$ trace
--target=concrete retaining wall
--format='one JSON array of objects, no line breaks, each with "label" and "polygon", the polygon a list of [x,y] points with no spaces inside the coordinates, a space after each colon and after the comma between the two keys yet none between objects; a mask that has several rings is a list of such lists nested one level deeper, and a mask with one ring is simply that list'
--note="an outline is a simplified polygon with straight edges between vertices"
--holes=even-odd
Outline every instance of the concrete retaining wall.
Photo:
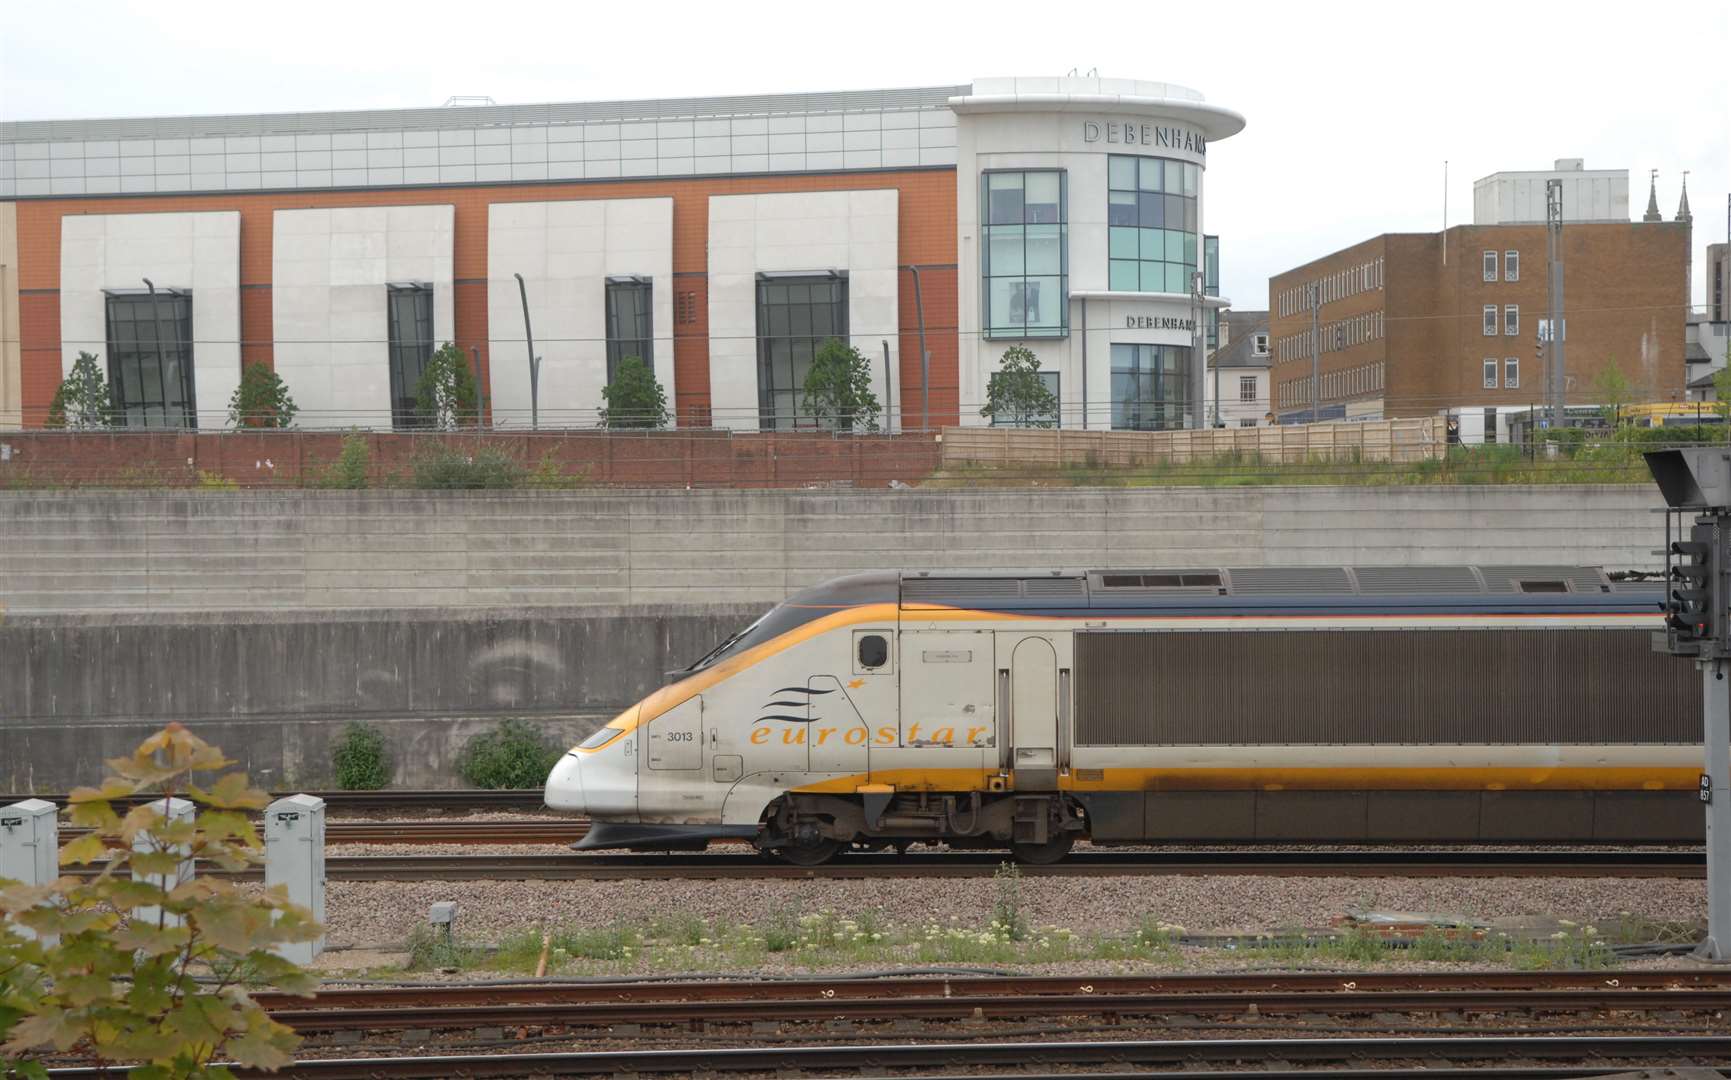
[{"label": "concrete retaining wall", "polygon": [[450,764],[465,738],[500,716],[529,716],[567,745],[661,684],[666,671],[689,664],[759,612],[754,606],[700,609],[481,611],[449,615],[412,611],[277,615],[40,616],[8,619],[0,633],[0,791],[57,790],[99,779],[102,760],[125,753],[146,735],[171,719],[186,722],[259,775],[312,787],[326,778],[329,738],[349,719],[377,720],[395,744],[399,784],[446,787],[458,783]]},{"label": "concrete retaining wall", "polygon": [[772,604],[805,585],[846,572],[887,568],[971,570],[1169,566],[1580,562],[1618,569],[1653,568],[1663,533],[1655,488],[1633,485],[1532,487],[1072,489],[1052,488],[887,491],[427,492],[41,492],[0,494],[0,602],[13,614],[78,611],[273,610]]}]

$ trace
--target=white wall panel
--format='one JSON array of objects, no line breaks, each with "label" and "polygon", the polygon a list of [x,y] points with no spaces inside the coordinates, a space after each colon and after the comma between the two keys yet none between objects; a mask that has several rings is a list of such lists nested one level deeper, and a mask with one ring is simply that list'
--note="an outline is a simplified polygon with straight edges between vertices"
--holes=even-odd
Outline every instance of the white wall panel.
[{"label": "white wall panel", "polygon": [[[893,416],[879,419],[899,429],[898,192],[894,189],[712,196],[709,200],[709,290],[711,399],[715,426],[756,430],[759,420],[756,308],[757,273],[845,271],[848,275],[850,342],[872,362],[874,393]],[[883,375],[883,344],[889,342],[891,382]]]},{"label": "white wall panel", "polygon": [[192,294],[194,391],[198,426],[209,431],[226,427],[228,403],[240,379],[239,212],[66,215],[61,224],[61,330],[63,375],[69,372],[80,350],[94,353],[108,363],[105,290],[145,291],[144,278],[150,278],[158,289],[189,289]]},{"label": "white wall panel", "polygon": [[495,424],[527,428],[531,415],[530,385],[522,301],[514,274],[523,274],[537,353],[542,359],[539,381],[541,426],[590,426],[596,424],[606,378],[606,279],[610,276],[646,276],[652,281],[653,369],[673,409],[675,398],[673,343],[672,198],[495,203],[489,208],[488,279],[491,391]]},{"label": "white wall panel", "polygon": [[452,253],[454,208],[449,205],[276,210],[273,222],[273,306],[276,368],[302,410],[300,421],[306,427],[391,427],[387,300],[389,283],[416,281],[432,284],[434,346],[455,340]]}]

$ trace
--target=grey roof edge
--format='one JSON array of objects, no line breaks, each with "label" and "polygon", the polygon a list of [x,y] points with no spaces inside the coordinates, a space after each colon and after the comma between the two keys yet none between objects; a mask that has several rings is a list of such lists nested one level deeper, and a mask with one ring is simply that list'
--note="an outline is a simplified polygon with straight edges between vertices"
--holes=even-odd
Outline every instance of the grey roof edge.
[{"label": "grey roof edge", "polygon": [[947,109],[950,98],[969,92],[971,85],[845,91],[581,102],[278,113],[0,121],[0,142],[269,135],[381,130],[423,130],[620,121],[642,121],[801,114],[850,111]]}]

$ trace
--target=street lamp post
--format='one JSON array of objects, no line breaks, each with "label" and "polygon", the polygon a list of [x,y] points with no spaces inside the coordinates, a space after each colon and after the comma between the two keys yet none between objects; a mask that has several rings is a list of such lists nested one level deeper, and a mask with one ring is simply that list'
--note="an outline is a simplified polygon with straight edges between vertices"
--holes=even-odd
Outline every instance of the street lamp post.
[{"label": "street lamp post", "polygon": [[515,272],[514,277],[518,283],[525,324],[525,332],[529,366],[531,405],[531,422],[532,430],[538,430],[538,374],[540,362],[534,351],[529,309],[526,294],[526,287],[523,276]]}]

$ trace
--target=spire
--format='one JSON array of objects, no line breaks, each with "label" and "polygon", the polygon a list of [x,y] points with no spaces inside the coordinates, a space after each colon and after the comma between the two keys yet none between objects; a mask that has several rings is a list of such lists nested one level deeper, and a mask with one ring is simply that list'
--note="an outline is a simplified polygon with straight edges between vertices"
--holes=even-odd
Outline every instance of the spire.
[{"label": "spire", "polygon": [[1675,220],[1679,222],[1692,223],[1692,213],[1689,206],[1687,191],[1687,182],[1688,170],[1684,170],[1683,174],[1682,193],[1679,206]]},{"label": "spire", "polygon": [[1663,220],[1657,204],[1656,189],[1656,183],[1657,169],[1651,169],[1650,174],[1650,190],[1648,206],[1642,220],[1646,222],[1659,222]]}]

